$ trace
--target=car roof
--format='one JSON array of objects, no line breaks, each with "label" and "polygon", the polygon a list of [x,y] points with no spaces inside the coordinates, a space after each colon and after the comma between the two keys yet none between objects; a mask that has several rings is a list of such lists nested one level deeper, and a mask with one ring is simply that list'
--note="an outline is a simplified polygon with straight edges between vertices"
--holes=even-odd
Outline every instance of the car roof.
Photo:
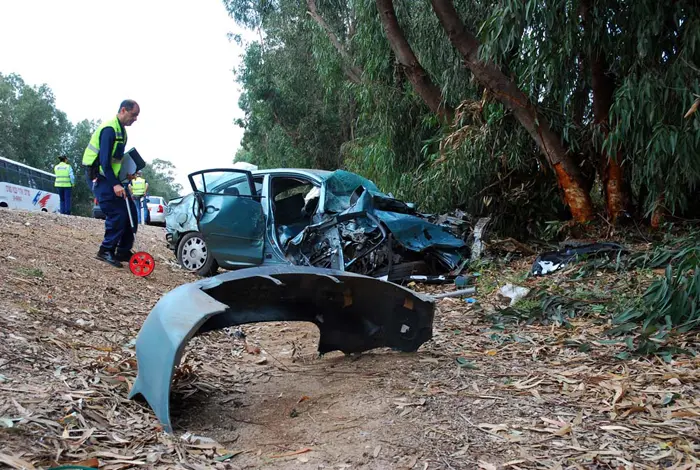
[{"label": "car roof", "polygon": [[259,175],[292,174],[296,174],[313,178],[320,181],[324,181],[333,173],[332,171],[315,169],[283,168],[276,168],[272,169],[255,170],[250,172],[255,176]]}]

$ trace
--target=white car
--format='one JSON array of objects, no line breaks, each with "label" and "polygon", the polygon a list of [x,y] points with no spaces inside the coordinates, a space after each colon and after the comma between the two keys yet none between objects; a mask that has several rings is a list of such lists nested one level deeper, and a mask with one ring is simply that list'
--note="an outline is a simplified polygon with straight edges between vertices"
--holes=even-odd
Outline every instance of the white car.
[{"label": "white car", "polygon": [[165,225],[165,216],[166,212],[167,202],[164,198],[157,196],[147,196],[147,205],[149,212],[149,225]]}]

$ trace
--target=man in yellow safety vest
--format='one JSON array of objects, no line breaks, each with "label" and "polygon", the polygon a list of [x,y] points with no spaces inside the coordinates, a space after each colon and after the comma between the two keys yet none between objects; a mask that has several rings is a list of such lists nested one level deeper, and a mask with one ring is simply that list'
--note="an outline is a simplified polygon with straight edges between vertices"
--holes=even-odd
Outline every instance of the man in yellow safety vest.
[{"label": "man in yellow safety vest", "polygon": [[[140,111],[139,105],[134,100],[124,100],[119,107],[118,114],[102,123],[94,133],[84,153],[82,163],[86,170],[86,180],[106,217],[105,224],[105,235],[96,257],[116,267],[122,267],[121,261],[129,261],[132,255],[131,249],[133,245],[135,228],[132,229],[127,208],[128,203],[132,214],[137,210],[131,198],[126,198],[126,190],[119,177],[127,139],[126,127],[131,125],[136,121]],[[128,175],[128,179],[133,179],[133,175]]]},{"label": "man in yellow safety vest", "polygon": [[130,189],[137,208],[137,215],[138,223],[141,224],[142,212],[143,210],[143,218],[145,222],[147,219],[147,213],[148,209],[145,197],[148,191],[148,184],[142,175],[141,171],[136,172],[136,178],[131,181],[130,185]]},{"label": "man in yellow safety vest", "polygon": [[75,183],[75,179],[72,166],[68,163],[68,159],[66,155],[62,155],[58,157],[60,162],[54,166],[55,180],[55,187],[59,196],[60,202],[60,207],[59,211],[61,214],[70,215],[71,209],[71,203],[72,189]]}]

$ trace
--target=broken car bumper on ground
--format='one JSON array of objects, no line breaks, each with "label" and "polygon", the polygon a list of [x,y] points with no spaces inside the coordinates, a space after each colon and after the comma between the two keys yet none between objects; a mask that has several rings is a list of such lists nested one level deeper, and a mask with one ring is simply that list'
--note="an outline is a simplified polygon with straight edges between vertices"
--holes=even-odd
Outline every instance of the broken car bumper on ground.
[{"label": "broken car bumper on ground", "polygon": [[319,352],[324,353],[337,350],[347,353],[356,353],[380,347],[388,347],[407,352],[415,351],[432,337],[434,306],[433,299],[397,285],[354,273],[308,267],[278,266],[245,269],[226,273],[178,287],[161,298],[144,322],[136,341],[138,375],[128,398],[140,395],[146,399],[167,432],[172,432],[169,414],[171,380],[188,341],[195,335],[240,324],[273,321],[304,321],[313,323],[320,329]]}]

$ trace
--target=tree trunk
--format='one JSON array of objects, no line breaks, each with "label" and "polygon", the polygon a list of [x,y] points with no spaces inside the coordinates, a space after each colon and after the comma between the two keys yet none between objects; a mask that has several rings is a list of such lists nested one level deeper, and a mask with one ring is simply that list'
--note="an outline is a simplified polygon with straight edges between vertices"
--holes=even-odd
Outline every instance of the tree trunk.
[{"label": "tree trunk", "polygon": [[509,109],[534,140],[557,175],[558,183],[564,194],[564,202],[569,206],[573,218],[580,223],[592,220],[593,212],[591,200],[579,169],[571,155],[566,152],[558,135],[552,131],[551,126],[543,115],[539,114],[536,108],[514,82],[504,75],[495,65],[478,60],[479,42],[473,34],[467,30],[457,14],[451,0],[431,0],[433,8],[454,47],[460,52],[474,77],[494,94],[504,106]]},{"label": "tree trunk", "polygon": [[406,39],[397,20],[392,0],[375,0],[388,41],[402,68],[415,90],[431,110],[438,115],[443,122],[452,122],[454,111],[451,107],[442,104],[442,95],[440,90],[432,81],[428,73],[423,69]]},{"label": "tree trunk", "polygon": [[349,80],[356,84],[362,84],[362,69],[352,64],[352,61],[349,54],[344,46],[340,41],[337,35],[319,13],[316,4],[316,0],[307,0],[308,13],[325,32],[342,58],[344,63],[344,72]]},{"label": "tree trunk", "polygon": [[[629,189],[625,182],[623,169],[620,163],[621,156],[619,151],[614,155],[609,155],[605,150],[601,150],[599,157],[599,165],[605,198],[607,216],[613,224],[617,221],[618,217],[630,208]],[[608,66],[605,57],[599,52],[591,54],[590,61],[592,80],[593,103],[594,122],[601,132],[603,139],[607,138],[610,129],[609,114],[613,101],[615,86],[614,77],[607,73]],[[590,6],[589,2],[584,2],[582,10],[584,23],[588,23],[588,13]]]},{"label": "tree trunk", "polygon": [[665,209],[664,205],[665,199],[662,193],[657,199],[653,212],[651,217],[650,224],[653,229],[659,229],[664,219]]}]

